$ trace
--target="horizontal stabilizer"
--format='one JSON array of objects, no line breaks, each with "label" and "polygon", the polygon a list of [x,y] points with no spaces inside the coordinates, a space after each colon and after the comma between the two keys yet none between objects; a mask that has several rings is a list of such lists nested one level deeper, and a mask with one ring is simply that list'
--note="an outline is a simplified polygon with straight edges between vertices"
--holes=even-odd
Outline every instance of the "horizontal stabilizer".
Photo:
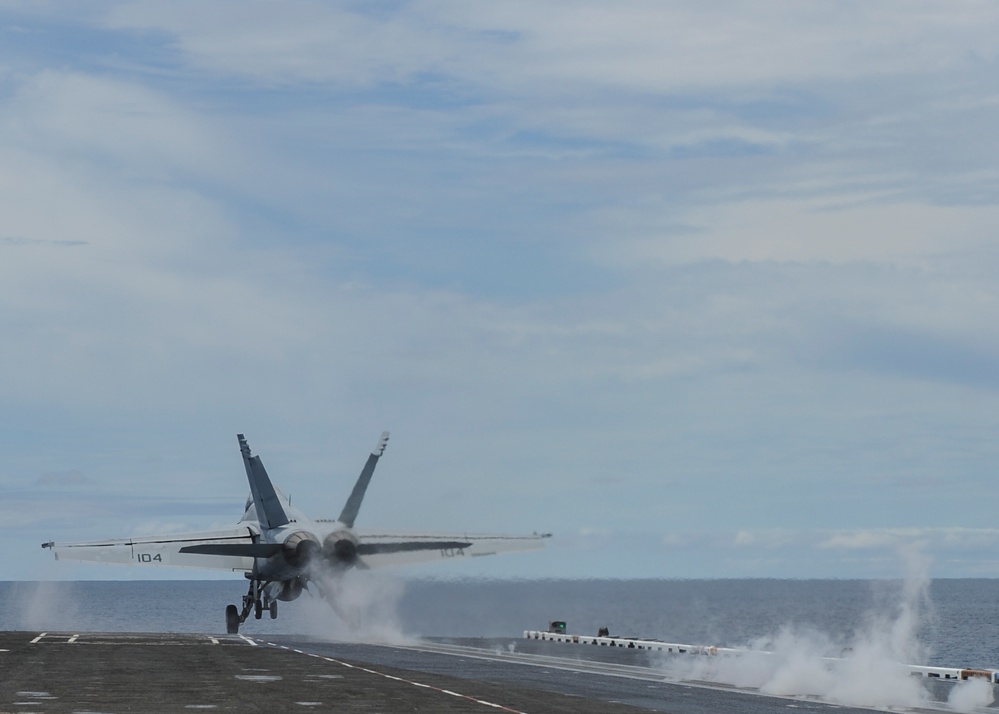
[{"label": "horizontal stabilizer", "polygon": [[359,556],[370,555],[439,550],[460,549],[471,547],[472,543],[459,541],[411,541],[409,542],[383,543],[359,543],[356,549]]},{"label": "horizontal stabilizer", "polygon": [[281,552],[283,546],[279,544],[267,543],[216,543],[214,544],[203,544],[183,547],[179,549],[179,553],[261,558],[268,558]]}]

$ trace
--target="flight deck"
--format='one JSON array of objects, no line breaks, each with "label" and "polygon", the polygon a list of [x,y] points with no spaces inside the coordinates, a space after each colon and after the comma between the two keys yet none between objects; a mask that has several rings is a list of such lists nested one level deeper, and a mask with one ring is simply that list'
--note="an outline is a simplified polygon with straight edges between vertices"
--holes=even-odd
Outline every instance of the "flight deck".
[{"label": "flight deck", "polygon": [[814,700],[779,698],[707,683],[666,681],[654,668],[606,650],[603,657],[571,658],[542,650],[547,643],[534,643],[520,652],[513,641],[477,640],[464,643],[424,641],[394,646],[312,641],[296,636],[270,636],[122,633],[27,632],[0,632],[0,712],[152,712],[309,710],[347,712],[480,712],[495,711],[532,713],[567,712],[622,714],[650,711],[695,714],[735,711],[751,714],[786,713],[789,706],[810,711],[846,714],[870,710],[828,705]]},{"label": "flight deck", "polygon": [[346,653],[363,656],[347,659],[338,645],[326,645],[320,652],[282,643],[269,643],[244,636],[134,633],[0,632],[0,712],[188,712],[195,711],[242,712],[271,711],[404,712],[603,712],[625,714],[642,709],[553,692],[539,691],[511,683],[496,683],[425,671],[408,671],[383,661],[377,665],[365,664],[362,651],[348,647]]}]

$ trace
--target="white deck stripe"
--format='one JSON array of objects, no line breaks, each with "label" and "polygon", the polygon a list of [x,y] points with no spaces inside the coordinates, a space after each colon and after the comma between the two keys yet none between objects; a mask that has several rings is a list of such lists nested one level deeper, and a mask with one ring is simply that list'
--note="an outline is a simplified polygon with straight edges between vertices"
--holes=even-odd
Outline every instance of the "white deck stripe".
[{"label": "white deck stripe", "polygon": [[[507,707],[500,704],[478,699],[471,696],[427,684],[398,677],[364,667],[359,667],[343,661],[327,657],[321,657],[327,661],[352,669],[356,669],[394,681],[399,681],[416,687],[429,689],[452,696],[465,699],[486,706],[515,714],[526,714],[525,712]],[[287,646],[266,642],[265,644],[291,651]],[[298,653],[307,654],[298,650],[293,650]]]}]

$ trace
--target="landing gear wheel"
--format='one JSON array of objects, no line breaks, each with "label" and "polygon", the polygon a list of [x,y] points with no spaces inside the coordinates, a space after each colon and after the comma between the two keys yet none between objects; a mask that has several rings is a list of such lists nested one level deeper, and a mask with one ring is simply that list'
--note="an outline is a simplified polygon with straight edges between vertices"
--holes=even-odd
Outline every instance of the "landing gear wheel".
[{"label": "landing gear wheel", "polygon": [[277,618],[278,611],[277,600],[272,600],[269,605],[269,611],[271,620]]},{"label": "landing gear wheel", "polygon": [[238,634],[238,630],[240,622],[239,613],[235,605],[229,604],[225,611],[227,634]]},{"label": "landing gear wheel", "polygon": [[229,607],[236,611],[234,621],[230,619],[229,609],[227,609],[227,626],[229,632],[235,634],[239,625],[246,621],[252,611],[257,619],[261,619],[264,607],[264,600],[269,599],[264,592],[266,584],[271,581],[262,581],[247,574],[249,582],[247,594],[242,597],[242,611],[237,611],[234,605]]}]

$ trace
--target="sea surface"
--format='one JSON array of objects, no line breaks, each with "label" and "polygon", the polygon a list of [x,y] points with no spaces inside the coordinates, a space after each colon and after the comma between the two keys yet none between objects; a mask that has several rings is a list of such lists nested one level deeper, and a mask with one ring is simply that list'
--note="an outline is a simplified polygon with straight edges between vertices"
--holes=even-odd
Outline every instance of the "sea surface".
[{"label": "sea surface", "polygon": [[[525,629],[545,629],[550,620],[565,620],[570,633],[594,634],[603,626],[615,635],[654,638],[679,643],[767,649],[788,641],[834,654],[872,645],[888,648],[910,664],[999,668],[999,580],[964,579],[917,582],[846,580],[428,580],[359,573],[349,574],[336,594],[339,614],[323,599],[305,594],[295,602],[280,602],[278,619],[249,619],[240,630],[247,634],[302,634],[375,641],[427,637],[521,637]],[[224,606],[240,603],[246,583],[235,576],[225,581],[140,581],[0,582],[0,630],[89,631],[224,632]]]}]

